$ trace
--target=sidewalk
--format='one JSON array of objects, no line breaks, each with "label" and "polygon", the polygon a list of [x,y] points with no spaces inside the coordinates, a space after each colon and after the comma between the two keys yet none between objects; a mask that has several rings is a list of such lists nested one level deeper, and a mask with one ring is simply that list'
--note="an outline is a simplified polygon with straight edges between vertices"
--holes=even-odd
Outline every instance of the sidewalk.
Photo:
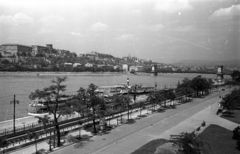
[{"label": "sidewalk", "polygon": [[[34,124],[38,124],[38,118],[36,118],[33,116],[28,116],[26,117],[15,119],[15,127],[17,131],[17,128],[23,128],[25,124],[26,128],[27,126],[31,126],[32,124],[36,125]],[[6,131],[13,131],[13,120],[8,120],[6,121],[1,121],[0,124],[0,133],[4,133],[6,128]],[[78,116],[79,115],[73,115],[71,116],[66,116],[63,118],[61,119],[65,119],[69,118],[68,119]],[[50,114],[49,117],[52,117]]]},{"label": "sidewalk", "polygon": [[[224,126],[230,129],[236,127],[234,125],[216,115],[217,103],[219,99],[219,95],[225,92],[215,93],[210,95],[208,100],[207,97],[205,102],[204,99],[194,99],[194,101],[190,103],[183,104],[177,107],[177,109],[169,109],[162,113],[148,114],[146,113],[151,113],[151,111],[145,110],[142,111],[142,115],[148,115],[147,117],[140,119],[135,123],[130,125],[129,124],[125,124],[114,129],[108,134],[100,136],[99,135],[91,137],[91,142],[80,148],[75,148],[74,145],[69,145],[66,147],[61,147],[52,153],[66,154],[65,153],[87,153],[91,154],[98,153],[105,154],[112,153],[117,154],[124,153],[130,153],[132,152],[141,146],[154,139],[160,138],[164,138],[169,139],[170,134],[178,134],[182,132],[190,132],[194,131],[198,127],[199,127],[203,120],[207,122],[205,128],[210,124],[214,122],[217,124],[220,123]],[[35,152],[35,148],[33,144],[32,146],[27,147],[11,153],[18,154],[30,154]],[[49,145],[45,142],[41,142],[43,143],[38,143],[38,149],[49,150]],[[129,116],[135,119],[139,115],[139,111]],[[81,130],[81,135],[87,135],[91,136],[91,133]],[[116,125],[118,120],[114,119],[110,123]],[[74,136],[78,135],[78,131],[69,133]],[[126,114],[123,118],[127,118]],[[215,105],[209,106],[209,105],[213,104]]]}]

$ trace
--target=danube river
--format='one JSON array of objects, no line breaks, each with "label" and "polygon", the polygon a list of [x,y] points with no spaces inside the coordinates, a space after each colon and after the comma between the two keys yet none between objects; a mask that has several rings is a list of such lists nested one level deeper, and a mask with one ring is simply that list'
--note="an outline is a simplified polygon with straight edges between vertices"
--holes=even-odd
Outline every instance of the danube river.
[{"label": "danube river", "polygon": [[[141,74],[137,75],[120,73],[82,73],[74,74],[76,73],[58,74],[49,74],[45,73],[40,75],[36,73],[18,72],[11,73],[7,72],[0,72],[0,121],[8,120],[13,118],[13,104],[9,104],[14,98],[14,94],[19,102],[16,106],[16,118],[28,116],[27,111],[28,104],[32,101],[28,98],[31,92],[35,91],[37,89],[42,89],[51,85],[51,80],[55,79],[58,76],[62,77],[67,75],[67,81],[63,84],[67,86],[66,94],[71,94],[75,93],[80,87],[87,88],[90,83],[92,83],[98,86],[105,86],[121,84],[124,83],[125,85],[128,77],[131,85],[136,84],[141,84],[146,86],[150,86],[154,87],[155,83],[157,83],[157,89],[168,87],[176,87],[177,83],[186,77],[191,78],[195,77],[200,74],[160,74],[155,77],[148,74]],[[208,78],[212,78],[216,75],[212,74],[204,74],[201,76]]]}]

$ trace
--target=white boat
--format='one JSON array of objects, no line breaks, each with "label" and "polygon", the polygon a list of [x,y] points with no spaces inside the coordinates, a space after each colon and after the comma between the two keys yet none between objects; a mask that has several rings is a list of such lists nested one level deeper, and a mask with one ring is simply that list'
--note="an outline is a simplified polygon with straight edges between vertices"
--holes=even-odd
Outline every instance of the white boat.
[{"label": "white boat", "polygon": [[[32,101],[29,105],[27,111],[28,111],[28,115],[33,116],[40,116],[49,115],[48,106],[52,106],[54,105],[54,101],[47,101],[43,99],[36,99]],[[66,97],[59,99],[59,106],[62,106],[60,105],[65,104],[65,102],[72,99],[72,96],[68,97]]]}]

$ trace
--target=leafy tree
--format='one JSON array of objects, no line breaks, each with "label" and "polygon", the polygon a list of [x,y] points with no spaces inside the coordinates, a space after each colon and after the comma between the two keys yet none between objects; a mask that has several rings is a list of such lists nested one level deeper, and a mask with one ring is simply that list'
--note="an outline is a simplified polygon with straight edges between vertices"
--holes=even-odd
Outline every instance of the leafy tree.
[{"label": "leafy tree", "polygon": [[112,100],[116,105],[116,107],[117,105],[121,113],[121,122],[122,120],[122,112],[124,112],[126,108],[127,110],[129,103],[128,101],[131,101],[126,97],[128,96],[118,95],[113,95]]},{"label": "leafy tree", "polygon": [[122,102],[122,106],[123,105],[127,107],[128,117],[128,122],[129,120],[130,112],[129,112],[131,107],[130,104],[131,101],[128,95],[127,96],[123,96]]},{"label": "leafy tree", "polygon": [[156,104],[160,104],[161,106],[162,101],[165,101],[166,99],[163,94],[162,91],[153,91],[155,92],[151,92],[147,98],[147,101],[151,102],[149,103],[152,104],[152,109],[155,110],[155,108]]},{"label": "leafy tree", "polygon": [[138,103],[138,106],[140,110],[140,117],[141,115],[142,109],[145,105],[145,102],[141,101]]},{"label": "leafy tree", "polygon": [[168,90],[164,92],[164,98],[171,101],[174,101],[176,97],[175,92],[174,94],[173,90]]},{"label": "leafy tree", "polygon": [[45,57],[44,53],[40,53],[40,52],[36,54],[35,57]]},{"label": "leafy tree", "polygon": [[235,83],[239,83],[240,81],[240,71],[236,70],[234,70],[231,75],[232,79]]},{"label": "leafy tree", "polygon": [[79,140],[81,137],[81,129],[80,125],[82,124],[81,119],[87,117],[89,117],[90,113],[90,111],[87,107],[87,103],[85,102],[87,102],[86,91],[84,88],[80,87],[80,90],[79,88],[78,93],[72,101],[71,100],[71,104],[72,106],[74,111],[78,113],[80,117],[79,120]]},{"label": "leafy tree", "polygon": [[210,84],[207,80],[206,78],[202,78],[201,76],[196,76],[198,77],[193,78],[191,84],[191,88],[195,90],[197,94],[198,97],[199,95],[200,90],[201,92],[205,91],[206,92],[209,90],[211,85]]},{"label": "leafy tree", "polygon": [[71,111],[69,104],[67,104],[65,100],[69,98],[70,97],[63,94],[63,93],[66,89],[66,85],[62,85],[62,83],[66,81],[67,78],[66,77],[60,78],[62,77],[58,77],[54,80],[52,80],[53,85],[52,85],[41,90],[38,89],[31,93],[29,97],[32,100],[38,99],[39,100],[44,100],[46,104],[48,111],[51,114],[53,114],[53,120],[54,126],[56,130],[57,134],[57,145],[58,147],[61,146],[60,139],[60,135],[59,118],[64,114],[66,114],[66,110]]},{"label": "leafy tree", "polygon": [[38,154],[37,145],[37,140],[39,137],[38,133],[34,132],[35,131],[31,131],[29,132],[28,133],[28,137],[30,140],[34,139],[35,146],[36,152],[36,154]]},{"label": "leafy tree", "polygon": [[203,143],[195,134],[191,133],[182,133],[182,137],[178,140],[176,141],[177,145],[181,148],[181,152],[184,154],[199,154],[203,146]]},{"label": "leafy tree", "polygon": [[[5,148],[6,147],[8,146],[8,142],[6,138],[2,136],[0,138],[0,148]],[[4,153],[4,149],[3,149],[3,153]]]},{"label": "leafy tree", "polygon": [[183,79],[181,84],[179,83],[178,82],[177,88],[188,87],[192,86],[191,85],[192,80],[189,79],[189,78],[185,78]]},{"label": "leafy tree", "polygon": [[1,63],[7,65],[11,64],[11,62],[9,60],[5,59],[1,61]]},{"label": "leafy tree", "polygon": [[194,90],[190,87],[179,87],[181,88],[177,87],[177,89],[175,91],[176,97],[181,97],[185,95],[186,95],[186,100],[188,97],[192,97],[191,96],[194,92]]},{"label": "leafy tree", "polygon": [[103,99],[97,96],[97,91],[96,93],[97,86],[91,83],[88,88],[86,92],[87,96],[87,106],[91,111],[91,116],[93,123],[94,131],[95,135],[97,132],[96,125],[97,111],[99,107],[100,104],[103,103]]},{"label": "leafy tree", "polygon": [[[49,123],[50,125],[50,120],[51,120],[49,116],[48,115],[44,115],[44,117],[35,117],[38,118],[38,123],[41,124],[42,124],[46,134],[47,134],[47,127]],[[49,147],[49,151],[51,151],[51,132],[50,130],[50,134]]]},{"label": "leafy tree", "polygon": [[229,94],[225,95],[222,99],[221,103],[223,107],[227,109],[229,112],[230,115],[230,110],[236,108],[238,108],[240,105],[240,89],[236,89],[234,90]]}]

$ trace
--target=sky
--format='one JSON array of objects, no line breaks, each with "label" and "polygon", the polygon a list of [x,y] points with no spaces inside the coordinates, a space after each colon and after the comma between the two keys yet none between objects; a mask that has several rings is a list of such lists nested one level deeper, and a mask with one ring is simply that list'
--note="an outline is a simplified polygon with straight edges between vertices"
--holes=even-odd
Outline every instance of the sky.
[{"label": "sky", "polygon": [[78,54],[94,51],[110,54],[116,57],[133,56],[143,59],[148,59],[157,62],[172,63],[184,60],[227,61],[236,60],[240,60],[240,0],[0,0],[0,44],[13,43],[28,45],[41,45],[52,44],[55,49],[65,49]]}]

